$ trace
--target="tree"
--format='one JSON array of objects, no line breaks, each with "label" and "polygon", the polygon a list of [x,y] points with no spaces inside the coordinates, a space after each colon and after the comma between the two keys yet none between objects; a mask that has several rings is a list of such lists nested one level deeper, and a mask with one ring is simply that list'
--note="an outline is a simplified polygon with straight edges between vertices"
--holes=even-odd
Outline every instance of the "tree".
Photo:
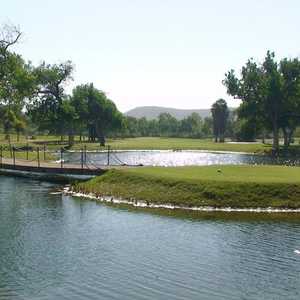
[{"label": "tree", "polygon": [[61,121],[64,127],[65,132],[67,132],[68,136],[68,146],[70,147],[74,145],[74,138],[76,127],[76,123],[79,118],[77,112],[76,114],[76,109],[72,104],[71,100],[69,98],[65,98],[61,105],[60,112]]},{"label": "tree", "polygon": [[73,89],[72,95],[70,98],[70,102],[73,107],[74,107],[76,115],[77,115],[76,124],[76,129],[77,129],[80,136],[80,142],[82,139],[83,133],[88,130],[87,125],[89,122],[89,115],[88,102],[86,99],[86,89],[83,89],[82,86],[78,86]]},{"label": "tree", "polygon": [[148,135],[151,136],[159,136],[159,128],[158,121],[157,119],[153,119],[148,121]]},{"label": "tree", "polygon": [[16,119],[14,126],[17,134],[17,140],[19,143],[20,133],[24,132],[24,131],[26,127],[26,123],[24,119],[25,118],[20,118]]},{"label": "tree", "polygon": [[179,127],[179,123],[175,117],[168,113],[161,113],[158,118],[158,123],[160,134],[164,136],[177,135],[177,132]]},{"label": "tree", "polygon": [[0,30],[0,106],[2,106],[3,116],[2,121],[4,122],[3,127],[7,138],[9,139],[9,133],[13,128],[19,132],[21,127],[25,126],[25,123],[19,118],[24,107],[26,100],[31,97],[34,89],[34,84],[31,65],[26,63],[21,56],[10,51],[11,46],[15,45],[21,37],[21,33],[17,27],[10,25],[4,25]]},{"label": "tree", "polygon": [[213,121],[212,117],[205,117],[203,122],[202,131],[202,132],[205,137],[211,137],[213,133]]},{"label": "tree", "polygon": [[273,134],[273,148],[276,153],[279,149],[279,120],[283,101],[282,88],[281,84],[282,84],[277,62],[274,61],[275,54],[268,51],[264,62],[262,66],[263,79],[262,77],[263,90],[261,93],[263,97],[262,98],[263,110],[265,115],[271,123]]},{"label": "tree", "polygon": [[14,114],[13,110],[6,108],[4,108],[2,118],[4,133],[6,134],[6,138],[9,142],[10,145],[10,135],[9,133],[12,128],[14,128],[15,124],[16,124],[17,120],[15,113]]},{"label": "tree", "polygon": [[141,134],[138,125],[138,119],[133,117],[127,116],[124,120],[123,129],[124,135],[127,137],[136,137],[141,136]]},{"label": "tree", "polygon": [[240,118],[236,123],[236,125],[234,135],[236,140],[240,142],[251,142],[255,141],[256,137],[256,131],[255,127],[252,122],[246,119]]},{"label": "tree", "polygon": [[228,118],[229,112],[226,101],[223,99],[218,99],[212,106],[211,111],[213,119],[213,133],[215,138],[215,142],[224,142],[225,138],[224,134],[225,134],[226,127],[226,123]]},{"label": "tree", "polygon": [[123,118],[121,113],[117,109],[115,105],[111,100],[106,97],[105,93],[95,88],[92,83],[78,86],[73,90],[71,103],[81,103],[81,105],[76,108],[83,107],[86,113],[80,115],[80,111],[76,111],[78,115],[86,119],[80,121],[85,122],[89,132],[89,136],[91,141],[95,141],[97,137],[101,145],[101,146],[105,146],[105,138],[106,134],[122,127]]},{"label": "tree", "polygon": [[49,131],[63,135],[64,131],[63,112],[63,102],[67,97],[65,93],[65,86],[72,78],[73,65],[70,60],[66,62],[58,64],[51,65],[44,62],[34,70],[34,72],[36,87],[35,97],[28,108],[30,114],[35,123],[39,124],[39,128],[43,130],[48,129]]},{"label": "tree", "polygon": [[[299,97],[300,65],[298,59],[290,60],[284,59],[278,64],[275,60],[275,53],[268,51],[266,56],[262,64],[258,65],[253,59],[249,59],[245,66],[242,69],[240,78],[236,77],[234,69],[225,74],[225,79],[223,83],[227,88],[227,93],[242,101],[243,111],[243,116],[255,126],[259,125],[265,129],[271,129],[273,136],[273,150],[276,154],[279,149],[279,129],[282,128],[285,136],[286,143],[288,144],[288,134],[293,132],[299,118]],[[289,133],[285,130],[289,127]]]},{"label": "tree", "polygon": [[182,120],[180,126],[180,131],[183,136],[191,137],[196,138],[200,138],[202,135],[202,127],[203,123],[201,118],[199,114],[197,113],[192,113],[192,114]]},{"label": "tree", "polygon": [[138,126],[139,132],[141,136],[147,136],[148,134],[148,123],[146,118],[145,117],[141,117],[143,118],[138,119]]},{"label": "tree", "polygon": [[22,35],[22,33],[18,27],[14,25],[10,24],[5,24],[1,26],[0,31],[0,57],[5,56],[8,52],[10,47],[16,44],[20,39]]},{"label": "tree", "polygon": [[284,139],[284,144],[287,148],[290,145],[294,131],[296,130],[296,127],[300,125],[300,62],[297,58],[293,59],[289,59],[285,58],[280,63],[279,70],[281,74],[282,80],[282,95],[284,100],[283,105],[282,113],[279,120],[279,125],[282,130]]}]

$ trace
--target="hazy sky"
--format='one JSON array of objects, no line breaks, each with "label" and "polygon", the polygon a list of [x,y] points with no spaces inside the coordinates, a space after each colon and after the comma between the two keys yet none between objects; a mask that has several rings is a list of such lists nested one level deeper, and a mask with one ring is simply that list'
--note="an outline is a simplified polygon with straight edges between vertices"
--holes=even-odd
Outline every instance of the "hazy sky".
[{"label": "hazy sky", "polygon": [[74,81],[69,88],[82,83],[93,82],[96,87],[106,92],[122,111],[143,105],[155,105],[182,108],[207,108],[220,97],[227,99],[230,106],[236,106],[237,102],[226,95],[226,91],[221,82],[226,71],[232,68],[239,70],[250,56],[262,61],[267,49],[275,51],[279,59],[284,56],[291,57],[300,55],[300,40],[299,36],[300,22],[300,0],[254,0],[250,1],[234,0],[105,0],[1,0],[0,23],[9,22],[19,25],[25,34],[21,44],[16,48],[24,57],[36,64],[44,60],[50,64],[70,59],[75,65]]}]

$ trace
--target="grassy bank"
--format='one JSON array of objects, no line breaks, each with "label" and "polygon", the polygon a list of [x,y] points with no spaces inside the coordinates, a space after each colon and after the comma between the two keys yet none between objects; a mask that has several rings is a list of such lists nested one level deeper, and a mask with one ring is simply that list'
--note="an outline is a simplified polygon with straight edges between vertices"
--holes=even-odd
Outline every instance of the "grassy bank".
[{"label": "grassy bank", "polygon": [[109,171],[103,175],[86,182],[78,184],[74,186],[74,191],[86,193],[93,193],[99,196],[110,196],[119,197],[125,199],[134,199],[146,201],[156,204],[169,204],[192,207],[195,206],[204,206],[242,208],[255,208],[259,207],[264,208],[270,207],[277,208],[300,208],[300,168],[296,167],[272,166],[210,166],[206,167],[183,167],[171,168],[155,167],[131,168],[120,170],[113,170]]},{"label": "grassy bank", "polygon": [[120,149],[159,149],[163,150],[170,149],[193,150],[201,150],[224,151],[247,152],[251,153],[268,151],[271,146],[258,143],[243,144],[239,143],[215,143],[209,139],[201,139],[177,138],[141,137],[143,138],[132,138],[112,140],[108,142],[113,148]]}]

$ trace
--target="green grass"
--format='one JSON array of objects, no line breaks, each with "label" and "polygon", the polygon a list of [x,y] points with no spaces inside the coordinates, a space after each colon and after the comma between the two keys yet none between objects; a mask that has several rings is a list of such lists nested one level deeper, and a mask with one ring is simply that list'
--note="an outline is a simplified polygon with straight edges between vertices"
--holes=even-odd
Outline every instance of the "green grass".
[{"label": "green grass", "polygon": [[[46,151],[52,150],[55,151],[61,148],[63,146],[57,145],[57,141],[60,139],[56,136],[36,136],[35,139],[25,139],[27,138],[21,135],[18,141],[16,134],[10,135],[11,141],[11,146],[17,148],[26,147],[30,147],[34,150],[29,151],[28,156],[29,160],[37,159],[37,152],[36,150],[38,146],[40,149],[40,160],[43,161],[44,157],[43,153],[44,143],[46,143]],[[0,147],[3,147],[4,151],[2,153],[4,158],[11,158],[11,152],[7,149],[9,149],[9,144],[4,135],[0,133]],[[27,155],[26,151],[15,151],[16,159],[27,159]],[[55,159],[56,156],[48,152],[46,154],[46,161]]]},{"label": "green grass", "polygon": [[[22,152],[16,151],[15,153],[15,157],[16,159],[27,160],[27,153],[23,151]],[[33,160],[37,160],[38,157],[36,152],[30,152],[29,150],[28,155],[28,159],[29,161]],[[49,153],[46,153],[45,161],[50,161],[56,158],[53,154]],[[12,158],[10,151],[3,151],[2,154],[4,158]],[[39,156],[40,160],[40,161],[44,161],[44,155],[42,151],[41,151]]]},{"label": "green grass", "polygon": [[[271,146],[258,143],[243,144],[221,143],[215,143],[208,139],[171,138],[149,137],[142,137],[140,138],[112,139],[107,139],[107,145],[110,145],[112,149],[123,150],[196,150],[219,151],[246,152],[249,153],[263,153],[271,151]],[[63,147],[68,147],[67,139],[61,144],[60,137],[50,136],[36,136],[34,140],[27,140],[22,136],[18,142],[15,135],[11,135],[11,143],[13,146],[20,147],[27,145],[34,148],[38,147],[42,148],[45,144],[48,150],[57,150]],[[83,143],[79,142],[78,136],[76,142],[71,149],[74,150],[79,150],[85,147],[88,150],[103,150],[108,149],[100,147],[99,143],[91,143],[87,142]],[[8,142],[5,140],[3,135],[0,135],[0,146],[8,146]]]},{"label": "green grass", "polygon": [[[38,135],[33,138],[35,139],[27,139],[26,136],[20,135],[19,137],[19,141],[16,134],[10,134],[10,139],[12,144],[26,144],[27,142],[32,143],[38,142],[39,141],[43,141],[54,142],[60,139],[60,137],[52,135]],[[8,142],[5,138],[5,135],[0,133],[0,144],[8,144]]]},{"label": "green grass", "polygon": [[[241,152],[262,154],[271,152],[271,144],[253,143],[231,143],[227,142],[223,143],[215,143],[210,139],[173,138],[161,137],[141,137],[137,138],[113,139],[107,139],[107,145],[110,145],[112,149],[123,150],[193,150],[216,151],[222,151]],[[27,145],[34,147],[43,147],[45,144],[49,150],[57,150],[63,147],[68,147],[67,137],[62,143],[59,136],[36,136],[34,140],[30,139],[27,141],[25,137],[21,136],[18,142],[15,135],[11,135],[11,144],[18,147]],[[74,145],[71,150],[79,150],[85,147],[88,150],[104,150],[107,148],[101,148],[99,143],[79,142],[79,137],[76,136]],[[300,153],[300,146],[297,142],[289,148],[289,154],[296,154]],[[8,145],[8,142],[4,138],[4,134],[0,135],[0,146]]]},{"label": "green grass", "polygon": [[239,165],[216,165],[214,166],[203,166],[199,167],[195,166],[189,167],[154,167],[132,168],[126,169],[126,173],[141,176],[149,176],[157,178],[166,178],[176,180],[191,182],[196,182],[200,180],[235,182],[242,182],[249,183],[247,182],[260,183],[296,183],[300,184],[300,167],[276,166],[271,166]]},{"label": "green grass", "polygon": [[182,167],[174,168],[152,167],[131,168],[120,170],[110,170],[103,175],[86,182],[75,185],[73,190],[88,193],[93,193],[99,196],[111,196],[120,197],[124,199],[136,199],[146,201],[157,204],[170,204],[189,207],[198,206],[228,207],[239,208],[273,207],[276,208],[300,208],[300,168],[296,167],[270,166],[209,166],[207,167]]},{"label": "green grass", "polygon": [[255,152],[262,152],[269,149],[270,146],[258,143],[246,144],[217,143],[215,143],[211,140],[207,139],[200,139],[178,138],[141,137],[143,138],[132,138],[112,140],[108,143],[115,149],[163,149],[161,150],[170,149],[193,150],[204,150],[225,151],[248,152],[254,153]]}]

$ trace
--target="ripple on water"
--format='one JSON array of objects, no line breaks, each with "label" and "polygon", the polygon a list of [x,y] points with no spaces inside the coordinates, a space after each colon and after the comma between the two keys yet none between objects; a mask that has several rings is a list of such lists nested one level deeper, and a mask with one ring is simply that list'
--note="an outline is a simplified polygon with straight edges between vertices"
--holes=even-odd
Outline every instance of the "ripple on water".
[{"label": "ripple on water", "polygon": [[0,177],[0,299],[169,299],[299,299],[300,283],[300,256],[293,251],[300,248],[300,220],[291,222],[286,217],[285,221],[250,219],[190,219],[183,217],[167,217],[146,213],[132,209],[120,209],[61,195],[53,195],[49,193],[53,186],[23,179]]},{"label": "ripple on water", "polygon": [[[124,163],[131,165],[135,165],[142,164],[146,166],[180,166],[228,164],[264,164],[287,165],[300,165],[300,161],[298,157],[280,158],[241,153],[221,153],[197,151],[182,151],[178,152],[170,151],[157,151],[124,151],[112,152],[110,156],[110,163],[113,165],[118,165]],[[107,153],[91,153],[93,152],[87,154],[87,161],[92,164],[99,165],[107,165]],[[80,153],[73,152],[66,154],[66,160],[70,162],[80,164]]]}]

